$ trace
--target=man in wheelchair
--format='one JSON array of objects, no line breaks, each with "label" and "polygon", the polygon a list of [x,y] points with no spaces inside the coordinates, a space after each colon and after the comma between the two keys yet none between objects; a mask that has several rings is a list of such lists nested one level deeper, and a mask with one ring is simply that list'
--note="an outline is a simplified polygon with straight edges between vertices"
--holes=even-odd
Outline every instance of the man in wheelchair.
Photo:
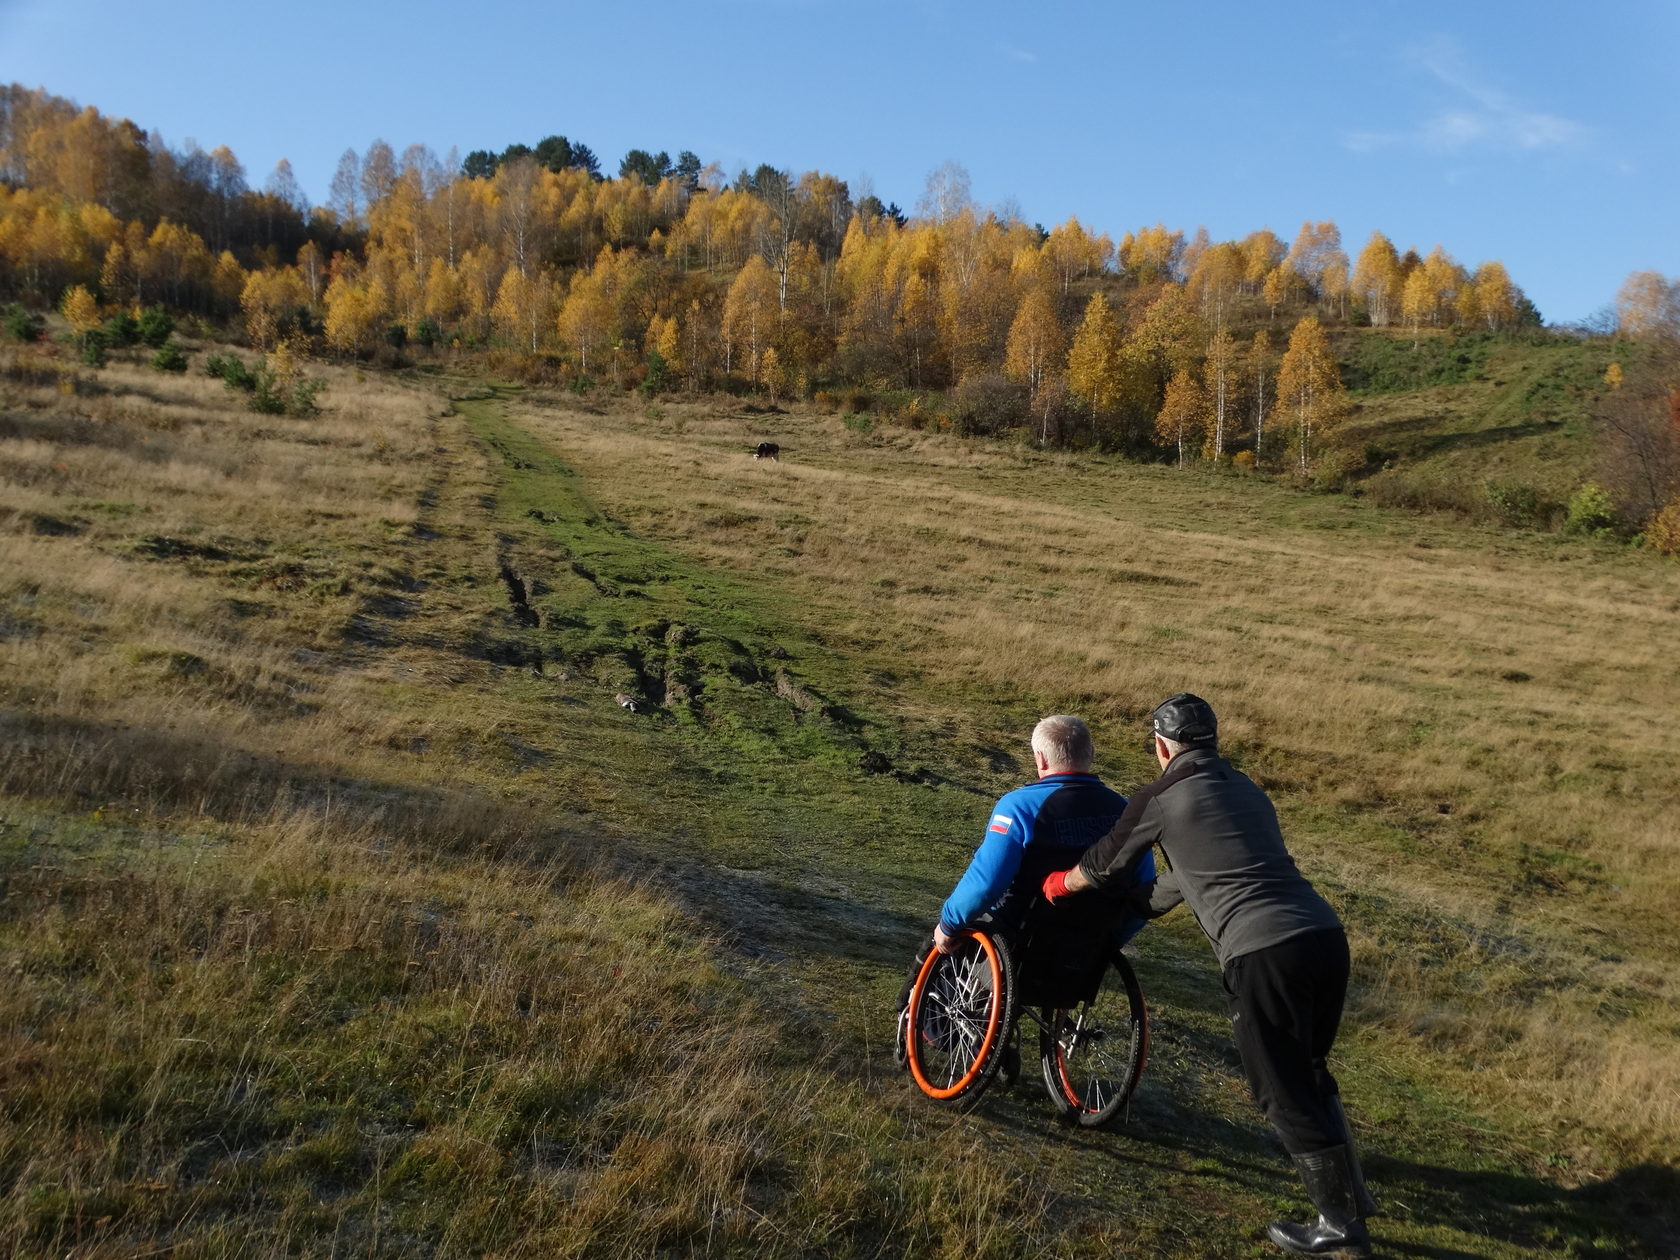
[{"label": "man in wheelchair", "polygon": [[[1094,751],[1090,730],[1078,716],[1054,715],[1039,721],[1030,740],[1039,779],[1004,795],[992,809],[984,837],[968,867],[945,904],[929,945],[920,952],[900,995],[896,1051],[902,1062],[911,988],[930,948],[946,955],[959,946],[965,932],[978,926],[1009,940],[1019,953],[1022,1005],[1060,1007],[1077,1005],[1097,982],[1111,948],[1130,939],[1146,920],[1129,908],[1134,890],[1146,890],[1154,878],[1153,858],[1147,856],[1124,887],[1105,887],[1102,895],[1073,899],[1053,908],[1039,891],[1047,875],[1075,864],[1121,817],[1128,801],[1091,773]],[[1004,1069],[1012,1077],[1015,1063]]]}]

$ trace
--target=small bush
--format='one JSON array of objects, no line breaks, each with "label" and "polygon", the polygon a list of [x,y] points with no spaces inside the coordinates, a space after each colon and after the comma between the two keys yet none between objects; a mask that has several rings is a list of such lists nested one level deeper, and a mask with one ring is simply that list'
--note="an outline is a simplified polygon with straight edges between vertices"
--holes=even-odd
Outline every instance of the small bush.
[{"label": "small bush", "polygon": [[326,388],[326,381],[315,378],[300,377],[293,382],[286,404],[287,413],[296,416],[305,416],[317,414],[319,409],[316,399]]},{"label": "small bush", "polygon": [[1427,512],[1451,512],[1473,520],[1486,511],[1486,497],[1477,487],[1457,480],[1439,481],[1417,477],[1396,469],[1385,469],[1361,482],[1361,492],[1372,502],[1380,506]]},{"label": "small bush", "polygon": [[1648,524],[1643,535],[1644,545],[1664,555],[1680,555],[1680,497],[1671,501],[1654,516]]},{"label": "small bush", "polygon": [[1489,481],[1485,488],[1487,502],[1496,517],[1505,524],[1518,527],[1530,527],[1539,524],[1542,518],[1542,502],[1538,491],[1531,484],[1515,481],[1507,482]]},{"label": "small bush", "polygon": [[254,367],[249,367],[235,355],[208,355],[205,365],[206,374],[224,381],[226,387],[249,394],[248,409],[261,414],[305,416],[319,413],[317,398],[326,388],[326,381],[304,377],[292,368],[290,355],[284,355],[280,371],[267,360]]},{"label": "small bush", "polygon": [[667,386],[669,367],[667,360],[657,349],[650,349],[647,353],[645,378],[639,387],[645,395],[651,396],[663,391]]},{"label": "small bush", "polygon": [[1601,535],[1613,531],[1619,523],[1618,515],[1608,492],[1594,481],[1582,485],[1571,498],[1567,506],[1565,528],[1568,533],[1588,535]]},{"label": "small bush", "polygon": [[842,418],[842,423],[845,428],[852,431],[862,433],[869,433],[875,426],[876,422],[874,417],[866,411],[862,413],[849,413]]},{"label": "small bush", "polygon": [[1363,452],[1347,447],[1333,447],[1323,452],[1313,468],[1313,484],[1319,488],[1330,490],[1345,490],[1366,468]]},{"label": "small bush", "polygon": [[1245,450],[1237,451],[1232,457],[1232,467],[1240,471],[1249,472],[1255,468],[1255,458],[1253,450]]},{"label": "small bush", "polygon": [[445,340],[443,330],[437,322],[429,317],[423,317],[416,323],[412,333],[412,340],[416,343],[429,349]]},{"label": "small bush", "polygon": [[103,331],[111,347],[126,347],[137,345],[140,340],[140,330],[137,321],[128,312],[119,312],[108,319],[103,326]]},{"label": "small bush", "polygon": [[78,339],[79,347],[79,359],[85,365],[96,368],[104,367],[107,361],[108,339],[102,329],[91,329],[81,334]]},{"label": "small bush", "polygon": [[44,336],[44,319],[39,315],[30,313],[18,303],[14,302],[6,308],[4,319],[5,332],[8,336],[19,341],[34,342],[38,341]]},{"label": "small bush", "polygon": [[156,351],[149,362],[155,371],[174,373],[184,373],[188,367],[188,360],[180,345],[171,339]]},{"label": "small bush", "polygon": [[213,355],[207,357],[205,368],[206,374],[222,380],[227,388],[251,393],[257,388],[257,379],[254,371],[235,355]]},{"label": "small bush", "polygon": [[1028,417],[1028,396],[1026,388],[996,373],[966,377],[951,394],[949,400],[954,430],[961,436],[994,436],[1018,426]]},{"label": "small bush", "polygon": [[139,340],[149,347],[156,349],[162,348],[175,331],[175,322],[169,312],[160,306],[154,306],[142,312],[136,324]]}]

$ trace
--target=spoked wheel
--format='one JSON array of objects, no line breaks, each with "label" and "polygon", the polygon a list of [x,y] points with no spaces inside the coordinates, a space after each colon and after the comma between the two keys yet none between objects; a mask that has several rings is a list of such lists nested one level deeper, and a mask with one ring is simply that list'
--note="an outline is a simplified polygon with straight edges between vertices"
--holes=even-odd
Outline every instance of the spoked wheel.
[{"label": "spoked wheel", "polygon": [[956,952],[948,955],[930,951],[915,982],[909,1004],[905,1043],[909,1069],[919,1088],[935,1101],[964,1109],[974,1104],[998,1072],[1015,1014],[1014,964],[1006,943],[981,932],[970,932]]},{"label": "spoked wheel", "polygon": [[1116,948],[1105,967],[1095,997],[1069,1010],[1052,1010],[1041,1035],[1041,1058],[1046,1088],[1060,1115],[1088,1128],[1103,1124],[1115,1116],[1129,1100],[1141,1076],[1147,1056],[1148,1040],[1147,1013],[1141,988],[1127,958]]}]

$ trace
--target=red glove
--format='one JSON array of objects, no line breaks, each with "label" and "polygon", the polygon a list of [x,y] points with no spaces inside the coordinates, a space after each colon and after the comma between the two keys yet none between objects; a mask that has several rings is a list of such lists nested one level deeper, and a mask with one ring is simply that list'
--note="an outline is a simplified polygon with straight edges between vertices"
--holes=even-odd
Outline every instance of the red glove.
[{"label": "red glove", "polygon": [[1053,904],[1060,898],[1071,895],[1065,880],[1070,871],[1056,871],[1048,875],[1045,879],[1042,886],[1042,892],[1047,901]]}]

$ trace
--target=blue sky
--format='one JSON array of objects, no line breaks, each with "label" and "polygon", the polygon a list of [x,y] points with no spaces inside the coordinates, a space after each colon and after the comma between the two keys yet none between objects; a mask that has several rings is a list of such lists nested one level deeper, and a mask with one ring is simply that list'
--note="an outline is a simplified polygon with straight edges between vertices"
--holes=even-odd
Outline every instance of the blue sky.
[{"label": "blue sky", "polygon": [[932,169],[951,159],[968,169],[975,198],[1050,226],[1072,216],[1113,236],[1155,221],[1224,239],[1267,226],[1289,241],[1304,218],[1336,220],[1351,255],[1379,228],[1401,248],[1441,245],[1467,266],[1498,257],[1551,321],[1579,320],[1608,303],[1632,269],[1680,273],[1680,128],[1671,61],[1680,49],[1680,0],[1613,3],[1293,4],[992,3],[986,0],[706,0],[615,5],[482,0],[478,5],[300,0],[281,8],[182,1],[157,7],[95,0],[0,0],[0,75],[134,120],[172,143],[229,144],[259,187],[282,156],[318,201],[344,148],[422,142],[443,154],[562,134],[593,147],[611,174],[628,148],[690,150],[730,171],[759,164],[825,170],[912,209]]}]

